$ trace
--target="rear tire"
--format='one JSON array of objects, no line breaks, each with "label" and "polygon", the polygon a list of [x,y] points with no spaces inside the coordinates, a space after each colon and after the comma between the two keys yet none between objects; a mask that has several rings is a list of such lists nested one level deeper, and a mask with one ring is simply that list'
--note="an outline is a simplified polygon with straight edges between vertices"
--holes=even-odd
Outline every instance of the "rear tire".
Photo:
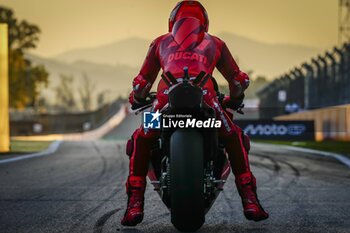
[{"label": "rear tire", "polygon": [[204,201],[204,169],[203,164],[204,148],[203,137],[198,131],[178,130],[172,134],[170,141],[170,185],[171,219],[172,224],[179,230],[187,232],[198,230],[203,224],[205,220]]}]

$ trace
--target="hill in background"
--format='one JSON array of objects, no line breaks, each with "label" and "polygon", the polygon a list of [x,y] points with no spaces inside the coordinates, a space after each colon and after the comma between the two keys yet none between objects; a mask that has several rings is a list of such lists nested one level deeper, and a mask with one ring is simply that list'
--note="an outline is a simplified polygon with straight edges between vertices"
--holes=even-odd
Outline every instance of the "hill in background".
[{"label": "hill in background", "polygon": [[58,55],[52,58],[56,60],[65,62],[70,63],[81,60],[85,60],[90,62],[97,63],[112,65],[125,65],[133,67],[139,67],[142,63],[151,42],[144,39],[138,38],[131,38],[112,43],[91,48],[86,48],[71,50]]},{"label": "hill in background", "polygon": [[[42,91],[42,95],[47,99],[49,103],[53,104],[55,100],[54,88],[59,84],[60,74],[69,75],[73,75],[76,90],[81,84],[83,74],[86,74],[96,86],[93,96],[94,101],[98,94],[104,91],[109,94],[109,99],[112,100],[121,95],[126,97],[131,88],[132,79],[138,73],[148,49],[150,41],[139,38],[131,38],[113,43],[92,48],[75,49],[61,54],[52,58],[44,58],[32,55],[27,55],[35,64],[44,64],[50,74],[50,81],[49,88]],[[297,45],[277,44],[270,44],[257,41],[233,34],[223,33],[218,36],[225,41],[241,68],[246,71],[253,71],[253,77],[264,76],[270,80],[288,71],[292,68],[308,60],[319,53],[320,49],[301,46]],[[225,81],[218,72],[214,72],[214,75],[220,84],[225,85]],[[252,84],[250,90],[249,98],[254,98],[255,87],[259,88],[262,86]]]},{"label": "hill in background", "polygon": [[287,72],[291,69],[310,59],[312,57],[323,51],[317,48],[311,48],[299,45],[281,44],[276,44],[264,43],[244,37],[233,34],[223,33],[218,36],[224,40],[235,58],[237,59],[243,70],[252,70],[256,75],[265,76],[269,79],[272,79]]},{"label": "hill in background", "polygon": [[[54,89],[60,84],[60,75],[62,74],[74,77],[74,90],[77,90],[82,84],[83,79],[82,78],[85,73],[95,86],[92,98],[95,102],[99,93],[104,92],[108,95],[108,99],[112,101],[119,96],[127,96],[127,95],[131,89],[132,78],[137,75],[138,69],[124,65],[118,65],[100,64],[82,60],[71,63],[66,63],[52,59],[48,59],[28,54],[26,56],[32,60],[36,64],[43,64],[50,74],[49,81],[49,85],[47,89],[42,89],[41,94],[51,104],[55,104],[55,93]],[[76,97],[78,100],[78,91],[77,91]],[[96,107],[96,102],[93,106]]]},{"label": "hill in background", "polygon": [[[261,75],[271,79],[288,71],[288,70],[318,54],[322,49],[310,48],[298,45],[278,44],[272,44],[261,42],[238,35],[226,33],[222,33],[217,35],[224,40],[243,70],[252,70],[257,75]],[[132,38],[93,48],[77,49],[66,52],[54,57],[53,59],[70,63],[80,60],[84,60],[95,63],[100,63],[112,65],[119,64],[126,65],[132,67],[140,67],[146,54],[148,48],[151,41],[139,38]]]}]

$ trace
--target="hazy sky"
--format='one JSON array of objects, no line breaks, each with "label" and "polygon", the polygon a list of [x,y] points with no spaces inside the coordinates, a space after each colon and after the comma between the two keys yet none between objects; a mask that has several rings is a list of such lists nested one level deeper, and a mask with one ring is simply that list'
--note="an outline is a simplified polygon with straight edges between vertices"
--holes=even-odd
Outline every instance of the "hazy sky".
[{"label": "hazy sky", "polygon": [[[134,36],[145,38],[150,40],[158,35],[167,32],[167,21],[170,12],[178,0],[58,0],[1,0],[0,4],[12,8],[20,19],[26,19],[31,22],[39,25],[42,30],[41,40],[35,53],[44,56],[53,56],[71,49],[95,46]],[[210,20],[209,31],[213,34],[224,32],[234,33],[260,41],[275,43],[290,43],[323,48],[326,49],[337,43],[338,0],[202,0],[203,5],[207,8]]]}]

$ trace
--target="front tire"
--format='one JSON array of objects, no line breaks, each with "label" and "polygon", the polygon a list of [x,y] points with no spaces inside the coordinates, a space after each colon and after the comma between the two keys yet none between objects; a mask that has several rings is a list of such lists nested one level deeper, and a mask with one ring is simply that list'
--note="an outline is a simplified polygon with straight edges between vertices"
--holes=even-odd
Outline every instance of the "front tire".
[{"label": "front tire", "polygon": [[171,221],[178,230],[187,232],[190,231],[196,231],[202,226],[205,220],[204,203],[204,168],[203,164],[204,148],[203,136],[198,131],[178,130],[172,134],[170,141],[170,191],[171,213]]}]

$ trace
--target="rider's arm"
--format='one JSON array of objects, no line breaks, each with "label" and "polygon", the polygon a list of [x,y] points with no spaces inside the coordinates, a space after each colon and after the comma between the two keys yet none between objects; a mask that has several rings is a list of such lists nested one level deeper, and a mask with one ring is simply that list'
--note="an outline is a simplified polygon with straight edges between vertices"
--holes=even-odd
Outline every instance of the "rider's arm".
[{"label": "rider's arm", "polygon": [[217,38],[216,37],[217,40],[219,52],[219,58],[216,67],[224,77],[227,81],[229,83],[230,95],[233,98],[239,97],[243,95],[244,90],[249,86],[249,79],[248,75],[240,70],[236,62],[230,52],[228,48],[224,42]]},{"label": "rider's arm", "polygon": [[160,66],[159,58],[158,53],[158,46],[160,38],[158,38],[152,42],[150,46],[146,57],[140,71],[138,75],[134,78],[132,86],[133,86],[133,90],[132,94],[134,98],[140,100],[145,98],[148,94],[158,74],[161,67]]}]

